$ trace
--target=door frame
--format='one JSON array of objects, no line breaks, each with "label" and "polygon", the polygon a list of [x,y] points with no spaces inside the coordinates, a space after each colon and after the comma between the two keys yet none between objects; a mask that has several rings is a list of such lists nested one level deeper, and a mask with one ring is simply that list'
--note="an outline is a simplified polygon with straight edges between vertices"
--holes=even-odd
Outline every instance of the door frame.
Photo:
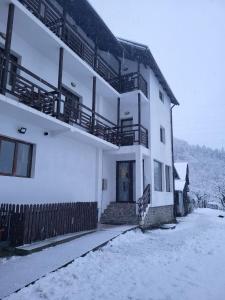
[{"label": "door frame", "polygon": [[131,126],[133,125],[133,117],[130,117],[126,118],[122,118],[121,121],[121,131],[124,132],[123,127],[124,126],[123,123],[127,121],[132,121],[132,125]]},{"label": "door frame", "polygon": [[[125,160],[123,161],[116,161],[116,202],[121,203],[134,203],[133,195],[134,189],[134,180],[133,175],[135,164],[135,160]],[[132,183],[129,187],[129,201],[121,201],[117,200],[119,199],[119,165],[121,163],[129,163],[129,171],[131,178],[130,178]]]}]

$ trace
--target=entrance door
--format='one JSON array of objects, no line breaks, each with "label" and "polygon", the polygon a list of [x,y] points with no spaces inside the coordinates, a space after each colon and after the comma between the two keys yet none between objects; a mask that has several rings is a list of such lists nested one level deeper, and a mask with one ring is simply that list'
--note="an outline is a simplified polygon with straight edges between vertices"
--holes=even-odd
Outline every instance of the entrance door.
[{"label": "entrance door", "polygon": [[134,184],[134,174],[135,170],[134,165],[135,161],[120,161],[122,162],[117,162],[117,202],[133,202]]}]

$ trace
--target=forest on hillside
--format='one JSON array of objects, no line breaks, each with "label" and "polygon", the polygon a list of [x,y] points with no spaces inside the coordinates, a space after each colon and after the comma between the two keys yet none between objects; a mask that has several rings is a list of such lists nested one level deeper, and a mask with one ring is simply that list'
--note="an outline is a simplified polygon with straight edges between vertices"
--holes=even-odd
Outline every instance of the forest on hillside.
[{"label": "forest on hillside", "polygon": [[218,150],[219,149],[214,150],[205,146],[191,145],[185,141],[176,139],[174,141],[174,154],[175,162],[184,161],[189,163],[190,181],[190,194],[192,198],[196,198],[197,195],[201,196],[209,202],[216,202],[221,205],[221,200],[225,194],[225,153],[224,149]]}]

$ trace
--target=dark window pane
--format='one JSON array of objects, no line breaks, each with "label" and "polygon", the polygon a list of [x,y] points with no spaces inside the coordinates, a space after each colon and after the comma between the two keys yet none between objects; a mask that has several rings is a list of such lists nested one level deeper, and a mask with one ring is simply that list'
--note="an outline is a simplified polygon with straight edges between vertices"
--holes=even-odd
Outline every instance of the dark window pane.
[{"label": "dark window pane", "polygon": [[156,191],[162,191],[162,164],[160,162],[154,161],[154,187]]},{"label": "dark window pane", "polygon": [[171,168],[168,166],[167,165],[165,169],[166,177],[166,191],[169,192],[171,191]]},{"label": "dark window pane", "polygon": [[15,147],[15,143],[13,142],[8,141],[4,140],[1,140],[0,143],[0,173],[7,174],[12,174],[13,166],[14,153]]},{"label": "dark window pane", "polygon": [[16,172],[15,176],[22,176],[27,177],[31,174],[29,174],[30,164],[30,148],[31,146],[26,144],[20,143],[18,143],[17,157]]}]

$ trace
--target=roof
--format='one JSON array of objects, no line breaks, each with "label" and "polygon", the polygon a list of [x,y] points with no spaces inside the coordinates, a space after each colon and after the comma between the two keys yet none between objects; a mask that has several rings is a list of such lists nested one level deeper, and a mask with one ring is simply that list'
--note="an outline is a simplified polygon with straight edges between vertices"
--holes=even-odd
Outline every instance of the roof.
[{"label": "roof", "polygon": [[183,180],[176,179],[175,182],[175,190],[178,191],[183,191],[185,187],[186,182],[187,181]]},{"label": "roof", "polygon": [[126,52],[125,56],[129,59],[138,59],[143,63],[150,66],[150,67],[153,71],[156,77],[159,81],[165,91],[173,104],[178,105],[179,105],[179,103],[172,91],[170,87],[160,69],[150,50],[148,46],[146,45],[131,41],[122,38],[118,38],[118,40],[121,44],[126,50]]},{"label": "roof", "polygon": [[81,27],[86,34],[94,41],[97,39],[99,48],[105,51],[110,51],[116,55],[122,55],[124,50],[122,46],[108,27],[103,20],[87,0],[55,0],[62,6],[66,4],[66,8],[70,15],[76,22],[77,25]]},{"label": "roof", "polygon": [[178,174],[180,180],[184,180],[185,182],[188,170],[188,163],[186,162],[177,162],[175,163],[174,164],[175,168]]}]

